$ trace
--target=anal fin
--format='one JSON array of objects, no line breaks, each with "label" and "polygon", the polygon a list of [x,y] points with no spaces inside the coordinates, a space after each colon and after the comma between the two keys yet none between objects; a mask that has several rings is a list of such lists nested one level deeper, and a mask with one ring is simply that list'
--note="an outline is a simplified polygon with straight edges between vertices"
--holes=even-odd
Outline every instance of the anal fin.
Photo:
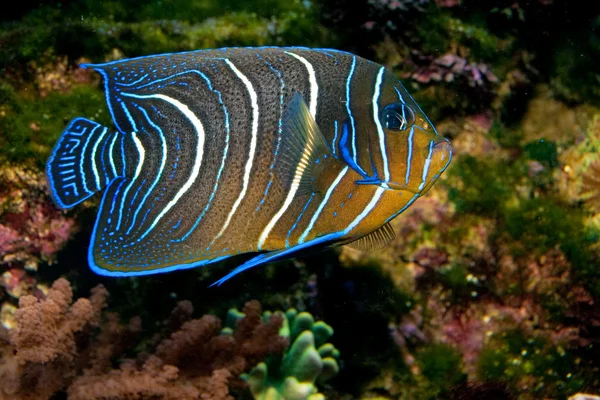
[{"label": "anal fin", "polygon": [[388,245],[395,239],[395,233],[389,222],[384,225],[367,235],[366,235],[355,241],[347,244],[348,246],[357,250],[363,251],[367,251],[385,248]]}]

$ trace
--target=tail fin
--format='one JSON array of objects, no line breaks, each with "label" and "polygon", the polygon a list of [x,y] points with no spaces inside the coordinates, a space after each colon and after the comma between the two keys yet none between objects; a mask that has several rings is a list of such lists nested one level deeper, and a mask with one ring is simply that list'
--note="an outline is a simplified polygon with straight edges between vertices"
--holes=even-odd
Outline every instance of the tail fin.
[{"label": "tail fin", "polygon": [[47,163],[46,172],[53,199],[60,208],[67,209],[73,207],[101,190],[111,182],[115,177],[123,175],[124,163],[122,155],[122,147],[123,135],[115,132],[110,134],[107,128],[95,122],[82,118],[75,118],[70,123],[57,142]]}]

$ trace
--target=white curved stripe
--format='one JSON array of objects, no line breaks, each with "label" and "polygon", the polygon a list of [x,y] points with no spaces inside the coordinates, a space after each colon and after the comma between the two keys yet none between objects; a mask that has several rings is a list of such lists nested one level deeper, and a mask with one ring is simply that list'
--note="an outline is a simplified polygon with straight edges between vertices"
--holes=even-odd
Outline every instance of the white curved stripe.
[{"label": "white curved stripe", "polygon": [[196,115],[186,105],[171,97],[162,94],[146,95],[145,96],[122,93],[122,95],[138,98],[155,98],[163,100],[169,103],[178,109],[191,123],[196,130],[197,138],[197,145],[195,161],[192,168],[192,172],[187,180],[173,198],[167,203],[163,209],[157,216],[149,228],[137,239],[137,243],[144,238],[158,223],[171,208],[176,205],[180,198],[187,192],[199,175],[200,168],[202,163],[205,138],[205,133],[203,125]]},{"label": "white curved stripe", "polygon": [[[84,161],[86,161],[86,150],[89,143],[95,131],[101,125],[96,125],[88,135],[82,147],[81,153],[79,157],[79,168],[81,179],[83,185],[83,189],[89,194],[94,194],[89,189],[86,183],[87,178],[84,167]],[[77,144],[71,148],[69,152],[71,155],[74,150],[79,145]],[[70,157],[62,157],[61,160],[68,160]],[[73,156],[73,160],[77,157]]]},{"label": "white curved stripe", "polygon": [[375,89],[372,101],[373,109],[373,118],[378,131],[380,151],[382,157],[384,174],[384,183],[389,182],[390,176],[387,153],[386,148],[385,139],[385,135],[380,121],[379,112],[378,102],[380,94],[380,89],[382,82],[383,73],[385,68],[381,67],[378,73],[375,85]]},{"label": "white curved stripe", "polygon": [[98,192],[101,188],[100,183],[100,179],[96,163],[96,159],[95,155],[99,144],[103,139],[108,129],[104,128],[100,136],[95,142],[92,149],[91,159],[92,163],[92,168],[94,175],[96,187],[96,189]]},{"label": "white curved stripe", "polygon": [[369,203],[365,208],[361,214],[354,219],[352,223],[347,226],[343,233],[345,235],[352,231],[373,209],[386,189],[382,187],[378,186],[375,193],[373,197]]},{"label": "white curved stripe", "polygon": [[305,146],[302,156],[297,166],[291,186],[283,205],[268,223],[259,237],[258,246],[257,246],[260,251],[270,232],[292,202],[297,191],[303,174],[308,164],[311,150],[312,148],[312,143],[308,142]]},{"label": "white curved stripe", "polygon": [[298,241],[299,244],[304,242],[304,241],[312,229],[317,219],[320,215],[323,209],[327,203],[333,191],[343,178],[347,172],[350,167],[346,166],[341,171],[333,182],[328,189],[324,197],[319,206],[313,215],[307,227],[301,236]]},{"label": "white curved stripe", "polygon": [[[159,182],[161,178],[166,164],[166,160],[168,156],[168,150],[166,142],[162,129],[151,120],[147,112],[141,107],[137,107],[142,113],[148,122],[158,133],[160,138],[161,144],[161,162],[155,178],[153,182],[146,192],[142,199],[139,203],[137,208],[134,213],[129,227],[126,232],[126,235],[129,235],[135,224],[139,213],[156,186]],[[133,201],[131,205],[133,207]]]},{"label": "white curved stripe", "polygon": [[119,231],[122,220],[123,208],[126,197],[130,189],[140,175],[145,158],[145,150],[142,144],[134,131],[131,134],[135,145],[138,152],[139,157],[134,176],[130,183],[128,184],[123,193],[121,202],[119,208],[119,212],[117,224],[115,231]]},{"label": "white curved stripe", "polygon": [[224,224],[219,232],[211,242],[209,247],[224,233],[230,223],[233,216],[245,196],[248,186],[256,148],[257,140],[259,118],[259,114],[257,94],[253,87],[252,83],[248,79],[229,59],[223,59],[225,62],[245,85],[250,96],[252,109],[252,128],[249,155],[245,167],[243,178],[242,190],[233,205],[228,215]]},{"label": "white curved stripe", "polygon": [[114,148],[115,143],[118,136],[118,134],[114,133],[113,138],[110,144],[109,149],[109,159],[111,167],[111,170],[113,174],[113,178],[117,176],[116,166],[113,158]]},{"label": "white curved stripe", "polygon": [[316,78],[315,71],[312,65],[304,58],[294,53],[286,51],[285,53],[297,59],[304,64],[308,72],[310,85],[310,100],[309,109],[312,116],[316,118],[317,105],[318,99],[318,93],[319,89],[318,84]]}]

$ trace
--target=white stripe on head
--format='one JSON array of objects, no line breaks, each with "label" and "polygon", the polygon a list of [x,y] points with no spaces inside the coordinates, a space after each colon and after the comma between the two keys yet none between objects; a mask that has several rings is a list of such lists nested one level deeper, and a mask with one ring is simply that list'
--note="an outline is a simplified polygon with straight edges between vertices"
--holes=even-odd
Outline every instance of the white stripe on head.
[{"label": "white stripe on head", "polygon": [[430,166],[434,143],[432,140],[429,145],[429,152],[424,164],[422,176],[422,181],[418,188],[418,190],[423,190],[421,189],[425,186],[426,180]]}]

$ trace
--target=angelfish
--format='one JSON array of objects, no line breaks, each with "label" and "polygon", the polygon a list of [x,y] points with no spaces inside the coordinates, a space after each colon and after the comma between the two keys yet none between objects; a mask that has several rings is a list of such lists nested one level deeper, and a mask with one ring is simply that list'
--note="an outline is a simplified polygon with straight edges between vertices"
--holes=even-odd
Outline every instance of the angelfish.
[{"label": "angelfish", "polygon": [[87,255],[90,267],[98,274],[113,276],[144,275],[200,266],[245,253],[258,253],[216,283],[220,283],[247,268],[317,249],[348,243],[363,250],[383,246],[395,237],[389,222],[427,191],[451,162],[452,148],[448,140],[441,137],[399,80],[383,66],[346,52],[324,49],[266,47],[262,48],[231,48],[174,53],[85,65],[103,75],[106,100],[117,131],[88,119],[76,118],[69,123],[52,152],[46,168],[53,199],[60,208],[69,209],[98,192],[104,191]]}]

